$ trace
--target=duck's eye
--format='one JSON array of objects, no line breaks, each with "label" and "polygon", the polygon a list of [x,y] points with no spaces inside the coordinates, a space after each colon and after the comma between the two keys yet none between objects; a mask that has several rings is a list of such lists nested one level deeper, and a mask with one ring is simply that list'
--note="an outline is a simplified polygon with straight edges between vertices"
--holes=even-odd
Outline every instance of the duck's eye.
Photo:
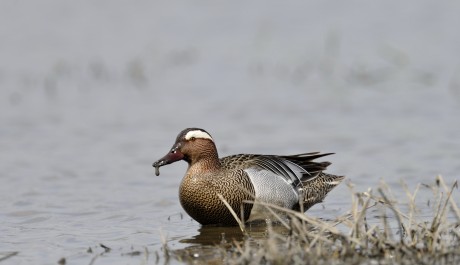
[{"label": "duck's eye", "polygon": [[193,141],[197,138],[194,137],[191,137],[190,140]]}]

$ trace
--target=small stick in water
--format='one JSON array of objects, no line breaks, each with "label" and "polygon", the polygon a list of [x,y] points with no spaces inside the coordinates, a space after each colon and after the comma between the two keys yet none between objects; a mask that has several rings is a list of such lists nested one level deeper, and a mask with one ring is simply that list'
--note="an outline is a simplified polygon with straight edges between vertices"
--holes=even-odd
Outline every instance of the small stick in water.
[{"label": "small stick in water", "polygon": [[159,168],[159,166],[155,166],[155,175],[158,176],[160,175]]}]

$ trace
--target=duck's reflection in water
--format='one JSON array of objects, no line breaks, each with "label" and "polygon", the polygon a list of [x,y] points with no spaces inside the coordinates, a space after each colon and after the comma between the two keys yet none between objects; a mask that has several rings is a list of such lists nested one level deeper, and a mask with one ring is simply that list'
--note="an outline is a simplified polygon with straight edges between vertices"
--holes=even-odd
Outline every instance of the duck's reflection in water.
[{"label": "duck's reflection in water", "polygon": [[258,240],[267,238],[270,229],[271,230],[279,234],[288,234],[288,229],[280,225],[273,225],[267,226],[265,222],[263,223],[248,225],[244,234],[238,226],[227,227],[215,226],[203,226],[198,229],[198,234],[190,238],[183,239],[178,242],[190,245],[181,249],[172,250],[175,258],[182,262],[185,262],[189,264],[220,264],[225,263],[225,261],[235,244],[242,245],[245,243],[253,244],[257,244]]}]

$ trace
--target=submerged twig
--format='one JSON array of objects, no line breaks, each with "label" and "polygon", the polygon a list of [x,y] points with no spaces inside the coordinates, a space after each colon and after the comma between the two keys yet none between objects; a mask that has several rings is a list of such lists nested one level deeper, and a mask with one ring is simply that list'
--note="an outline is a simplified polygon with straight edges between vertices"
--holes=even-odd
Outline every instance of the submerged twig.
[{"label": "submerged twig", "polygon": [[0,262],[8,259],[18,254],[20,252],[14,251],[13,252],[9,252],[4,255],[6,256],[0,257]]}]

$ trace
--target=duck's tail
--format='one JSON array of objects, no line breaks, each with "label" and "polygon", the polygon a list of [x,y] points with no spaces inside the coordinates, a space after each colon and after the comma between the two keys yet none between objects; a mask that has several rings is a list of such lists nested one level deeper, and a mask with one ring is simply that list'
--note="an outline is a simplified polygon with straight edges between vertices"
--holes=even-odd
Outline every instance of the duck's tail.
[{"label": "duck's tail", "polygon": [[321,172],[316,178],[310,179],[302,182],[302,187],[300,187],[303,198],[304,203],[303,208],[304,211],[308,210],[313,205],[323,201],[326,196],[331,190],[342,182],[345,176],[339,176],[325,173]]}]

